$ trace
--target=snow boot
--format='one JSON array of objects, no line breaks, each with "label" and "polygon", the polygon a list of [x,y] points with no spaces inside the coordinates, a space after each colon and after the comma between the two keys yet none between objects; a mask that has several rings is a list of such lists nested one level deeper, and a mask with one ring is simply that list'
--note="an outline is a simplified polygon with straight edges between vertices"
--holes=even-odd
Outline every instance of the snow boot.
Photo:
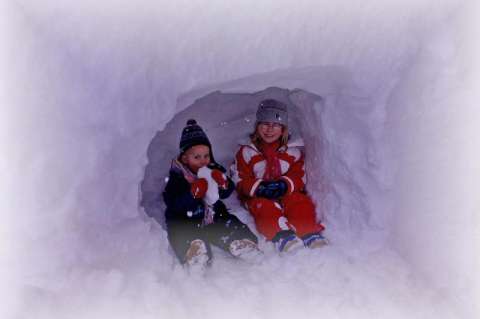
[{"label": "snow boot", "polygon": [[230,243],[229,248],[229,252],[235,257],[240,258],[244,260],[253,262],[259,260],[263,254],[259,249],[257,244],[251,240],[244,238],[246,239],[235,240]]},{"label": "snow boot", "polygon": [[208,265],[210,260],[205,242],[199,239],[191,241],[190,246],[185,255],[185,265],[192,269],[194,268],[205,269]]},{"label": "snow boot", "polygon": [[305,246],[311,249],[314,249],[323,247],[327,245],[328,243],[327,239],[322,235],[319,233],[313,233],[315,234],[310,234],[303,237],[303,242]]},{"label": "snow boot", "polygon": [[304,247],[302,240],[294,234],[290,235],[282,238],[275,242],[275,245],[278,251],[282,253],[291,252],[295,251],[303,247]]}]

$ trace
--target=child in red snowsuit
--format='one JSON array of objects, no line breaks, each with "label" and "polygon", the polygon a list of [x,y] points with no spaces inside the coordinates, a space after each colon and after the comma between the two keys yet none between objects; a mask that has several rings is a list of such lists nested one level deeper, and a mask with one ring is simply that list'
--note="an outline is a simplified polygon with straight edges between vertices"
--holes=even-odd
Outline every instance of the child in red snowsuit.
[{"label": "child in red snowsuit", "polygon": [[242,145],[235,155],[235,162],[232,168],[233,178],[236,183],[238,195],[253,217],[258,231],[265,236],[267,240],[274,242],[279,251],[283,252],[302,247],[317,248],[326,244],[326,240],[321,233],[325,226],[316,221],[315,207],[310,197],[306,194],[305,187],[304,154],[298,147],[288,146],[288,119],[287,106],[280,101],[270,99],[262,101],[259,105],[256,115],[255,131],[250,135],[251,143],[247,145]]}]

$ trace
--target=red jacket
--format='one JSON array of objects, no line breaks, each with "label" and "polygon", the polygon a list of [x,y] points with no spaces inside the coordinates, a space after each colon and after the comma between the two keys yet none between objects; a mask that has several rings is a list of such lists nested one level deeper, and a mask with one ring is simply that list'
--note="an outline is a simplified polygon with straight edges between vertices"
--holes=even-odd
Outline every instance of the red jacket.
[{"label": "red jacket", "polygon": [[[262,180],[265,172],[266,160],[264,156],[254,144],[242,145],[236,154],[234,163],[232,166],[232,177],[237,186],[237,191],[241,199],[245,199],[255,197],[255,191]],[[288,188],[287,194],[303,191],[306,182],[304,166],[304,154],[298,147],[285,145],[279,148],[276,153],[280,162],[282,178],[287,182]]]}]

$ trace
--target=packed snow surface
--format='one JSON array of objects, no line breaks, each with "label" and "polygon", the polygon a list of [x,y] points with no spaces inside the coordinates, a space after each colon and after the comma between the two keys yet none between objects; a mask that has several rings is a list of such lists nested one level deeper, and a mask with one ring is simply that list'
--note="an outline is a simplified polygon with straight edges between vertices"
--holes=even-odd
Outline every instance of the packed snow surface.
[{"label": "packed snow surface", "polygon": [[[365,1],[361,3],[322,1],[191,1],[41,2],[21,0],[4,2],[0,27],[7,40],[2,54],[1,129],[2,214],[0,264],[2,287],[1,318],[373,318],[476,318],[478,294],[478,198],[480,163],[478,128],[480,113],[472,83],[478,68],[471,39],[475,10],[469,1]],[[331,244],[322,249],[279,256],[269,242],[259,241],[265,256],[259,263],[240,262],[215,249],[213,266],[203,275],[191,274],[178,264],[170,250],[161,220],[150,218],[150,213],[162,211],[162,203],[153,203],[151,190],[161,188],[187,119],[195,118],[211,138],[216,159],[228,167],[238,144],[252,130],[256,101],[272,95],[289,102],[292,118],[292,138],[303,138],[307,155],[308,187]],[[252,220],[233,195],[226,204],[253,228]]]}]

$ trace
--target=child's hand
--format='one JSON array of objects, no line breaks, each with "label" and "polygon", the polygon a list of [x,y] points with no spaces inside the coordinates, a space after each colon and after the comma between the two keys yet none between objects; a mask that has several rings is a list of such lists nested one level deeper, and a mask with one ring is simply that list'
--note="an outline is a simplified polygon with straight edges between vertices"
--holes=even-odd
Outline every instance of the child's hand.
[{"label": "child's hand", "polygon": [[208,183],[206,179],[204,178],[200,178],[191,183],[191,192],[193,196],[195,199],[202,198],[204,197],[207,191],[208,187]]},{"label": "child's hand", "polygon": [[212,178],[213,178],[220,188],[226,189],[228,186],[228,181],[224,173],[217,169],[212,169],[211,174]]}]

